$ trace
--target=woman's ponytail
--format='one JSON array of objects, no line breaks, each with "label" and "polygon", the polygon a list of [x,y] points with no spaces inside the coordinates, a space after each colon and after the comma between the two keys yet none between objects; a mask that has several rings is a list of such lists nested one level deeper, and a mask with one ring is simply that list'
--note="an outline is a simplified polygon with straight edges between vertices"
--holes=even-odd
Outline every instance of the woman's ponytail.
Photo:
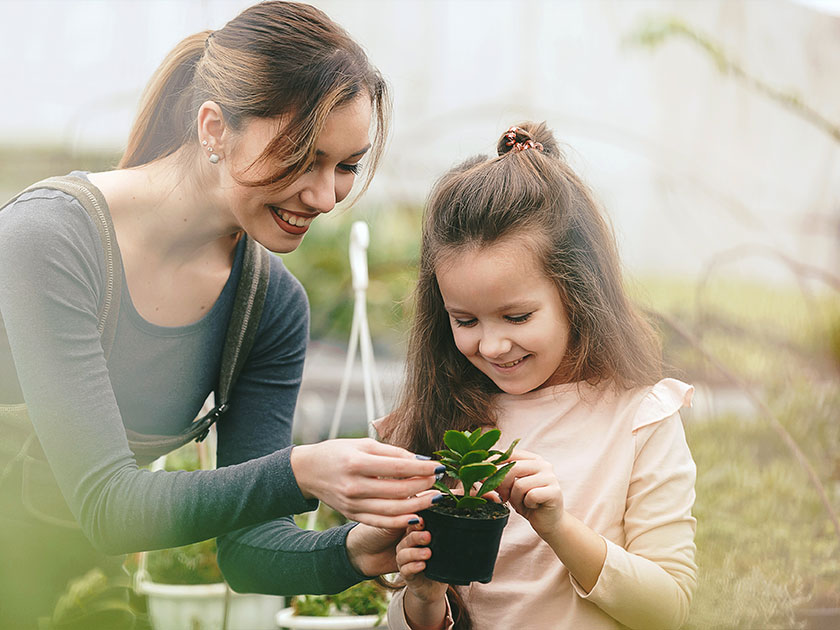
[{"label": "woman's ponytail", "polygon": [[180,42],[167,56],[152,76],[142,96],[138,113],[130,132],[126,149],[119,163],[118,168],[130,168],[145,164],[173,153],[186,142],[193,127],[192,123],[193,93],[192,84],[196,66],[204,53],[207,40],[213,31],[208,30],[191,35]]}]

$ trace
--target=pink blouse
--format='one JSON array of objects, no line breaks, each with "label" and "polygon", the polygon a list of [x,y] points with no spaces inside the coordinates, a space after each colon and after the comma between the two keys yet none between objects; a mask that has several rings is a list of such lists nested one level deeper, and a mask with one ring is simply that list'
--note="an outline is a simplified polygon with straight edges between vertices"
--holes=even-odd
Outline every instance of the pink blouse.
[{"label": "pink blouse", "polygon": [[[693,506],[696,469],[686,442],[679,409],[690,404],[694,388],[675,379],[664,379],[652,387],[617,392],[607,385],[563,384],[519,395],[498,395],[500,439],[497,447],[505,448],[519,436],[520,448],[539,454],[551,462],[562,487],[566,509],[606,539],[607,556],[595,587],[587,594],[526,520],[513,511],[502,538],[493,580],[488,584],[475,583],[460,588],[477,630],[510,628],[607,630],[625,626],[641,630],[677,628],[686,620],[696,577]],[[408,630],[401,591],[393,598],[388,613],[388,628]],[[381,435],[388,440],[387,418],[376,424]]]}]

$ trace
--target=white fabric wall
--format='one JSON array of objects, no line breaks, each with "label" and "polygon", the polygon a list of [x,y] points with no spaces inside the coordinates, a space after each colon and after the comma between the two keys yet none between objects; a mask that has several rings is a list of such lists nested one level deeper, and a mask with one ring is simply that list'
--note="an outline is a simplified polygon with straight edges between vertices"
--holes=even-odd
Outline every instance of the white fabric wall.
[{"label": "white fabric wall", "polygon": [[[569,146],[569,156],[613,216],[627,266],[632,270],[695,274],[716,254],[746,243],[769,244],[796,258],[834,270],[840,267],[840,143],[735,79],[721,75],[708,57],[685,40],[673,40],[654,51],[626,45],[626,38],[646,17],[674,15],[714,37],[747,71],[773,85],[797,91],[803,99],[840,127],[840,16],[790,0],[321,0],[314,2],[355,35],[392,84],[395,101],[394,128],[388,156],[371,190],[354,212],[384,204],[421,201],[435,177],[458,160],[477,152],[491,153],[498,135],[511,123],[524,119],[546,119]],[[74,147],[121,147],[142,87],[164,54],[183,36],[204,28],[217,28],[250,3],[237,0],[0,0],[0,143],[62,144]],[[791,279],[784,270],[763,260],[740,267],[742,271],[782,280]]]}]

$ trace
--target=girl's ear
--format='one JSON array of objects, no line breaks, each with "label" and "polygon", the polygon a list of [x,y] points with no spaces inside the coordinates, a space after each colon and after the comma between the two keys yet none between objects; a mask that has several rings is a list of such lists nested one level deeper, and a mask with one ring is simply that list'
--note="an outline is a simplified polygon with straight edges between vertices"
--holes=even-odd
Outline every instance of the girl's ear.
[{"label": "girl's ear", "polygon": [[225,156],[225,142],[229,135],[225,133],[226,129],[226,125],[222,111],[219,105],[213,101],[205,101],[199,108],[197,115],[197,128],[198,136],[203,152],[208,155],[215,154],[222,158]]}]

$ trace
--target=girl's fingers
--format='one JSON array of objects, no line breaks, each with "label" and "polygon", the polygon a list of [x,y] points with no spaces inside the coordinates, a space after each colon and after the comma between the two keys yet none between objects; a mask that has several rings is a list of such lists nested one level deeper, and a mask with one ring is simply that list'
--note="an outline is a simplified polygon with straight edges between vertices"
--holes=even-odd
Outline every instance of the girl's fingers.
[{"label": "girl's fingers", "polygon": [[426,530],[415,529],[404,536],[397,546],[397,553],[399,554],[402,550],[411,549],[416,549],[421,548],[425,550],[431,539],[431,535]]},{"label": "girl's fingers", "polygon": [[[430,534],[424,530],[413,529],[401,540],[396,549],[396,562],[400,573],[404,579],[409,580],[421,573],[425,570],[425,563],[431,556],[431,551],[427,546],[430,540]],[[417,525],[413,526],[413,528],[420,527]]]},{"label": "girl's fingers", "polygon": [[541,474],[518,480],[511,491],[510,503],[518,511],[534,509],[544,505],[557,504],[562,504],[562,496],[559,484],[553,475]]},{"label": "girl's fingers", "polygon": [[531,460],[540,458],[540,456],[532,452],[517,448],[513,452],[511,456],[507,461],[516,461]]},{"label": "girl's fingers", "polygon": [[544,505],[550,505],[557,498],[557,489],[546,486],[534,488],[527,492],[522,499],[522,503],[525,508],[532,510]]},{"label": "girl's fingers", "polygon": [[500,495],[506,499],[508,498],[512,487],[517,480],[523,478],[539,473],[543,468],[541,460],[533,459],[526,459],[524,460],[518,460],[497,489]]}]

